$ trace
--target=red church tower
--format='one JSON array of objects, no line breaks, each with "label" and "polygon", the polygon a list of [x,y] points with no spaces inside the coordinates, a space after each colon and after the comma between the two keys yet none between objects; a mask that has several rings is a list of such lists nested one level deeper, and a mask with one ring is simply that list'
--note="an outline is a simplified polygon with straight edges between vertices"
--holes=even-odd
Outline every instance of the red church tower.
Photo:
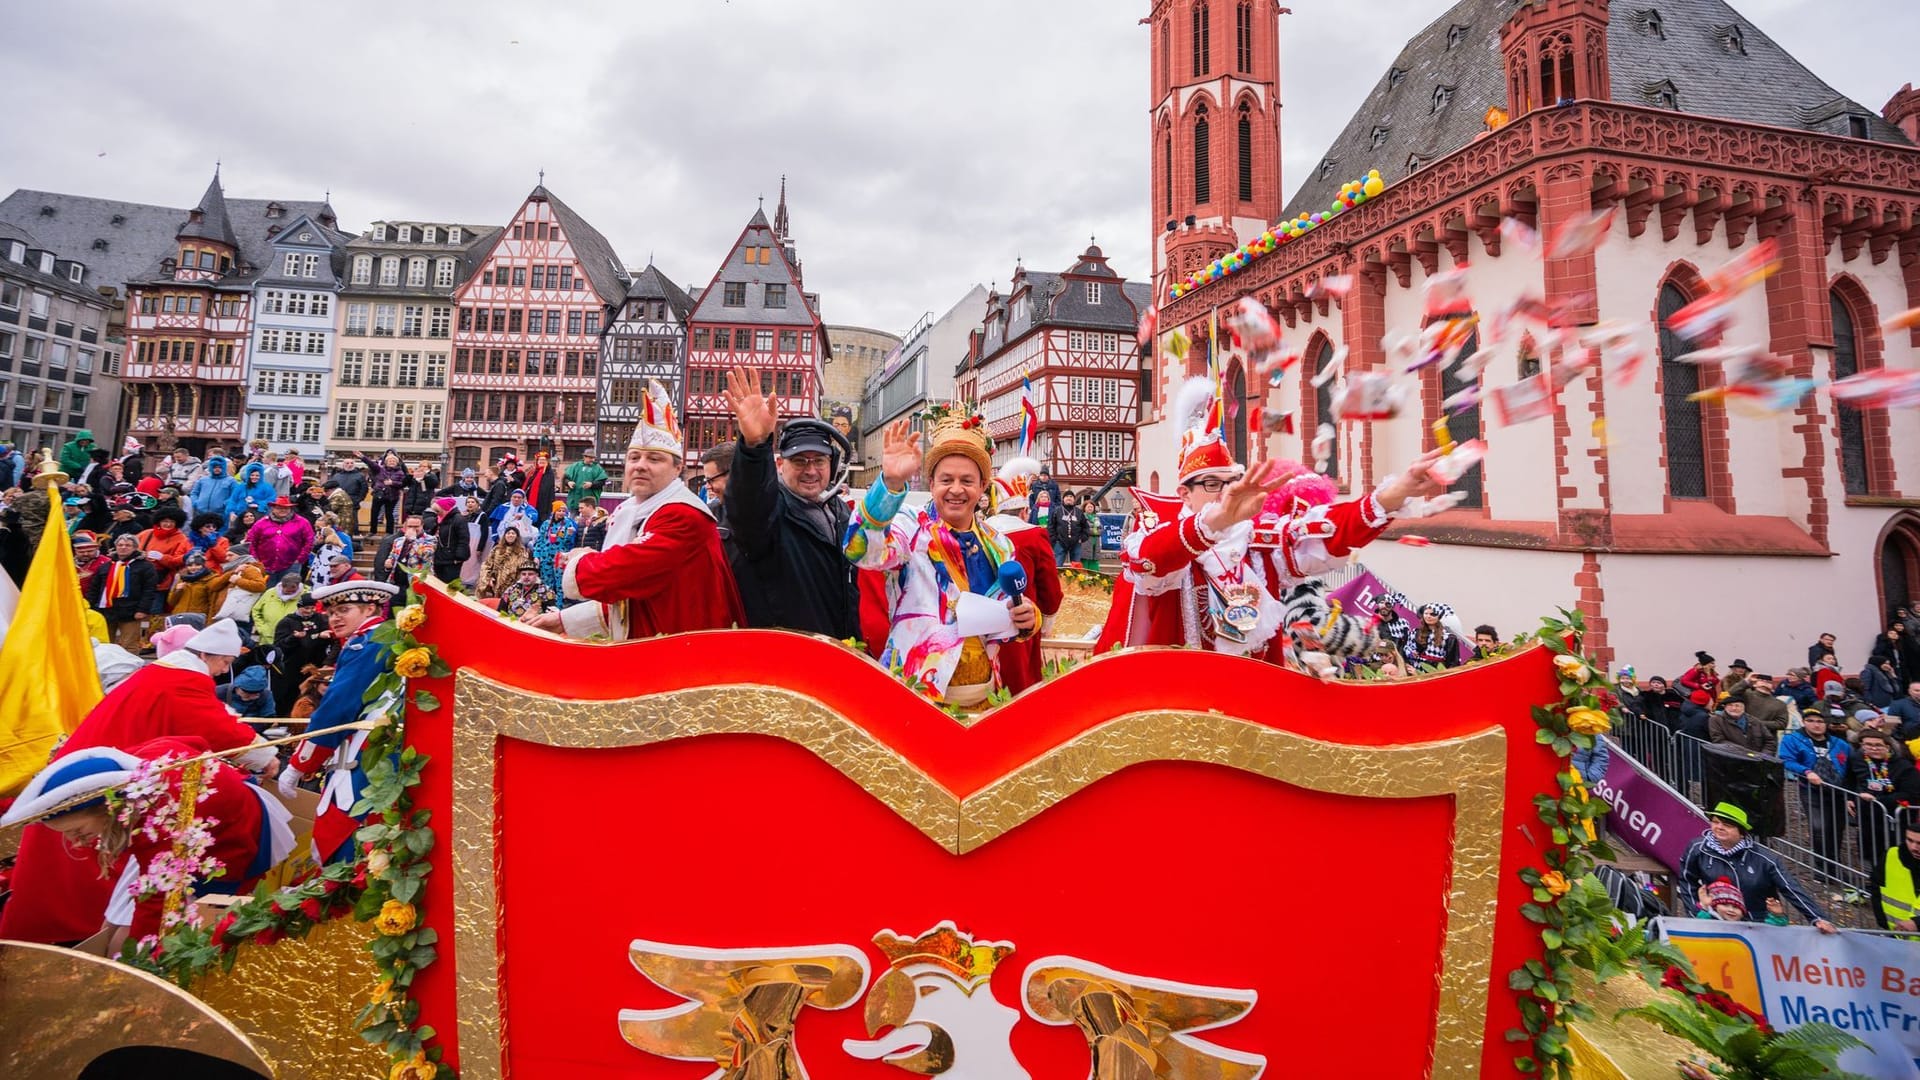
[{"label": "red church tower", "polygon": [[1151,74],[1153,282],[1155,296],[1165,293],[1171,269],[1181,278],[1262,232],[1281,216],[1281,186],[1278,15],[1286,11],[1271,0],[1155,0],[1148,20],[1152,36]]}]

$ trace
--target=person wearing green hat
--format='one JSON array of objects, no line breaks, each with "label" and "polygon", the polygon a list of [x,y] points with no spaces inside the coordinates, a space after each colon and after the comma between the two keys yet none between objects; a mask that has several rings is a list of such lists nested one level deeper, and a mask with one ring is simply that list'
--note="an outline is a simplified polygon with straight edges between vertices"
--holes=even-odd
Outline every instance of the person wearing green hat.
[{"label": "person wearing green hat", "polygon": [[1781,898],[1799,910],[1822,933],[1838,932],[1811,896],[1770,851],[1750,838],[1751,824],[1746,810],[1735,804],[1722,801],[1707,813],[1709,828],[1689,846],[1680,868],[1680,883],[1677,890],[1690,917],[1709,906],[1709,886],[1725,877],[1738,886],[1748,912],[1765,911],[1768,898]]}]

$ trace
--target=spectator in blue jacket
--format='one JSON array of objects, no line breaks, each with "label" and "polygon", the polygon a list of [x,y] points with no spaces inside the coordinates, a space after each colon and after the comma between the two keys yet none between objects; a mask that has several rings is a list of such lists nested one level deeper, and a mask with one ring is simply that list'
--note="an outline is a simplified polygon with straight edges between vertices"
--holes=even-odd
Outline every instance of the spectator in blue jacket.
[{"label": "spectator in blue jacket", "polygon": [[1805,667],[1796,667],[1789,670],[1776,688],[1776,694],[1791,698],[1796,711],[1801,711],[1818,703],[1818,693],[1811,681],[1811,672]]},{"label": "spectator in blue jacket", "polygon": [[1780,739],[1778,751],[1788,778],[1798,781],[1803,811],[1808,821],[1813,849],[1820,857],[1838,862],[1847,823],[1845,786],[1851,748],[1845,737],[1830,733],[1829,716],[1817,706],[1803,712],[1801,728],[1787,733]]},{"label": "spectator in blue jacket", "polygon": [[232,517],[226,511],[237,482],[230,474],[230,465],[228,459],[218,455],[207,458],[204,472],[192,483],[187,492],[187,497],[198,513],[212,513],[221,515],[229,523]]},{"label": "spectator in blue jacket", "polygon": [[1904,741],[1920,738],[1920,678],[1908,683],[1906,696],[1900,698],[1887,707],[1887,714],[1896,718],[1899,725],[1899,737]]},{"label": "spectator in blue jacket", "polygon": [[238,673],[227,686],[218,688],[216,695],[242,719],[264,719],[277,717],[278,713],[270,685],[267,666],[257,664]]},{"label": "spectator in blue jacket", "polygon": [[1861,690],[1862,697],[1875,708],[1886,709],[1896,700],[1899,692],[1899,676],[1894,660],[1888,656],[1876,654],[1860,674]]}]

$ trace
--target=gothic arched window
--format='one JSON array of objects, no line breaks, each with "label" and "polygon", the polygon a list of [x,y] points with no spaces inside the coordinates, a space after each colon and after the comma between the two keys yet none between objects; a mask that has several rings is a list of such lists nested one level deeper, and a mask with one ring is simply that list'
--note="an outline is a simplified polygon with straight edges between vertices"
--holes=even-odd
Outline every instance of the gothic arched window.
[{"label": "gothic arched window", "polygon": [[1208,204],[1211,200],[1210,157],[1210,128],[1206,106],[1202,104],[1197,108],[1193,137],[1194,185],[1194,200],[1196,204]]},{"label": "gothic arched window", "polygon": [[1253,132],[1249,105],[1243,103],[1239,109],[1238,130],[1238,165],[1239,199],[1244,202],[1250,202],[1254,199]]}]

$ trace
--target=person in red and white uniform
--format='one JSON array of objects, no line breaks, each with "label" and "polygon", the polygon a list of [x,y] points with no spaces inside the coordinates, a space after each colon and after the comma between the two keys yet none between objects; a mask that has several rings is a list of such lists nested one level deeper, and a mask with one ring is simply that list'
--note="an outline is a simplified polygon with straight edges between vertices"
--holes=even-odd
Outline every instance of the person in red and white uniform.
[{"label": "person in red and white uniform", "polygon": [[617,641],[665,634],[743,626],[746,620],[711,509],[682,482],[684,444],[668,392],[656,381],[642,394],[641,413],[626,455],[624,481],[628,497],[612,514],[601,550],[577,549],[564,556],[562,584],[565,599],[582,602],[530,619],[526,625],[576,638],[601,637]]},{"label": "person in red and white uniform", "polygon": [[1029,504],[1029,484],[1041,469],[1038,461],[1031,458],[1016,458],[1002,466],[992,484],[994,512],[986,521],[1011,543],[1015,557],[1025,570],[1029,584],[1025,596],[1038,607],[1041,618],[1040,632],[1025,639],[1002,642],[997,658],[1002,686],[1015,694],[1042,681],[1043,658],[1042,641],[1061,605],[1063,593],[1048,530],[1025,520],[1023,514]]},{"label": "person in red and white uniform", "polygon": [[1121,575],[1095,653],[1142,645],[1178,645],[1281,662],[1283,607],[1276,597],[1297,582],[1338,567],[1355,550],[1376,539],[1408,499],[1436,495],[1445,488],[1428,474],[1442,452],[1434,449],[1362,498],[1263,516],[1263,502],[1292,479],[1295,472],[1276,460],[1261,461],[1250,470],[1234,462],[1221,434],[1222,408],[1210,379],[1190,379],[1176,396],[1174,415],[1184,420],[1176,497],[1132,489],[1138,507],[1135,527],[1123,544]]}]

